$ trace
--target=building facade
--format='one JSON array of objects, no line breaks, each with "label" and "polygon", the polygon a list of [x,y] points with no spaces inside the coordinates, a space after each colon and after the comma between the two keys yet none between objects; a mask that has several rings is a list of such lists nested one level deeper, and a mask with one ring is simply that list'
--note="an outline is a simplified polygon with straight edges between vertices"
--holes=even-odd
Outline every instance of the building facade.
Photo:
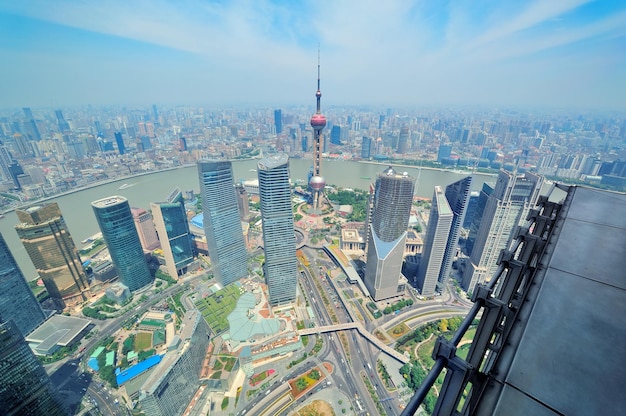
[{"label": "building facade", "polygon": [[209,328],[198,311],[190,311],[183,318],[184,326],[180,335],[180,343],[176,349],[171,348],[142,386],[139,393],[139,401],[145,414],[157,416],[182,415],[200,386],[199,380],[201,369],[206,355],[209,342]]},{"label": "building facade", "polygon": [[447,186],[445,190],[445,197],[449,206],[452,211],[453,217],[448,238],[443,256],[442,263],[438,279],[439,284],[443,284],[448,279],[454,258],[457,252],[461,228],[462,228],[469,200],[472,180],[472,176],[468,176]]},{"label": "building facade", "polygon": [[405,247],[405,241],[412,203],[415,183],[414,179],[406,173],[400,174],[390,167],[377,176],[374,192],[371,196],[371,214],[368,219],[368,228],[367,260],[364,283],[375,301],[396,296],[401,290],[399,284]]},{"label": "building facade", "polygon": [[543,182],[543,176],[528,172],[521,175],[502,170],[499,174],[493,191],[487,200],[468,264],[464,271],[462,286],[467,291],[472,291],[477,283],[483,283],[488,281],[497,269],[497,262],[500,252],[509,246],[514,228],[525,220],[529,210],[536,205]]},{"label": "building facade", "polygon": [[247,265],[247,253],[245,245],[235,189],[231,161],[198,161],[198,169],[203,212],[203,221],[207,243],[208,252],[212,263],[214,276],[218,282],[224,286],[248,276]]},{"label": "building facade", "polygon": [[432,296],[435,292],[436,287],[443,264],[446,245],[448,240],[453,219],[453,213],[449,205],[442,188],[436,185],[433,196],[424,249],[418,271],[416,281],[418,288],[422,296]]},{"label": "building facade", "polygon": [[160,246],[160,242],[153,220],[153,214],[142,208],[131,208],[132,216],[140,239],[141,245],[146,251],[152,251]]},{"label": "building facade", "polygon": [[12,320],[23,336],[25,336],[31,332],[45,320],[45,316],[39,304],[24,277],[1,233],[0,234],[0,321],[5,321]]},{"label": "building facade", "polygon": [[80,303],[91,297],[88,280],[83,268],[81,260],[57,203],[51,203],[16,211],[20,223],[15,226],[17,233],[42,280],[51,298],[60,309]]},{"label": "building facade", "polygon": [[165,265],[171,277],[176,277],[184,274],[188,265],[194,261],[194,249],[184,204],[184,199],[181,191],[177,188],[170,193],[165,202],[150,203],[155,227],[160,237],[161,246],[165,260]]},{"label": "building facade", "polygon": [[61,416],[66,414],[56,396],[56,392],[43,366],[33,352],[15,324],[11,320],[4,322],[0,321],[0,394],[1,414],[11,416],[37,416],[42,415]]},{"label": "building facade", "polygon": [[131,293],[152,283],[153,279],[149,270],[148,266],[133,219],[128,201],[124,196],[111,196],[92,202],[92,207],[112,260],[117,270],[120,282],[129,288]]},{"label": "building facade", "polygon": [[264,269],[265,279],[269,289],[269,301],[273,305],[294,301],[296,296],[297,278],[296,246],[295,241],[292,205],[291,200],[291,190],[289,182],[289,163],[287,154],[279,154],[262,159],[258,164],[258,173],[265,259]]}]

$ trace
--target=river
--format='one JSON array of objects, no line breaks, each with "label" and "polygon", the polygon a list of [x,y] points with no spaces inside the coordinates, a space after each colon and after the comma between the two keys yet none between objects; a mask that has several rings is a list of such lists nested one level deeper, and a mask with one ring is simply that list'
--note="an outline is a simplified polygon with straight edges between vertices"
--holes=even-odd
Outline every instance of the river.
[{"label": "river", "polygon": [[[113,195],[121,195],[127,198],[132,206],[149,209],[149,202],[163,201],[176,186],[183,191],[192,189],[198,193],[199,184],[196,166],[191,166],[178,169],[127,178],[82,190],[54,198],[49,201],[58,203],[77,247],[82,247],[81,241],[100,231],[90,204],[94,200]],[[368,189],[369,183],[374,181],[377,174],[384,170],[387,165],[349,161],[324,160],[322,164],[322,172],[328,184],[346,188]],[[464,173],[423,168],[396,166],[396,171],[407,172],[417,180],[415,195],[431,198],[435,185],[446,186],[468,175]],[[15,212],[8,212],[0,222],[0,230],[27,279],[32,280],[37,274],[14,228],[18,221]],[[257,160],[232,161],[235,180],[256,178]],[[310,159],[290,159],[290,170],[291,180],[306,180],[311,164]],[[472,189],[479,190],[485,181],[495,181],[495,175],[476,173],[474,177]],[[118,189],[124,184],[130,185],[124,189]]]}]

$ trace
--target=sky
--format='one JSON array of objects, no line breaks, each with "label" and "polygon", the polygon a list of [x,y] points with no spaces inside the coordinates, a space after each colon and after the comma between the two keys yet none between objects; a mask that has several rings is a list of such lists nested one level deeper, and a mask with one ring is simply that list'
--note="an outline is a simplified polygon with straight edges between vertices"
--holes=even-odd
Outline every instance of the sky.
[{"label": "sky", "polygon": [[435,0],[409,1],[332,0],[302,1],[241,0],[101,0],[0,0],[0,108],[87,105],[201,104],[206,105],[314,105],[317,73],[318,47],[320,51],[322,103],[326,105],[435,106],[462,105],[495,105],[626,110],[626,1],[547,0]]}]

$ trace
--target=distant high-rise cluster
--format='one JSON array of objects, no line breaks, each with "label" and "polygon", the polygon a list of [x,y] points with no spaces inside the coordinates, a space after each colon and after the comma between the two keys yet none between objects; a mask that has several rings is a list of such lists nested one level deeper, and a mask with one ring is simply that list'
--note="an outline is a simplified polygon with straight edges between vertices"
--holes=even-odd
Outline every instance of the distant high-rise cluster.
[{"label": "distant high-rise cluster", "polygon": [[280,154],[263,158],[258,164],[259,187],[265,256],[264,272],[269,291],[269,302],[274,305],[294,301],[296,296],[297,276],[297,268],[293,216],[291,200],[291,190],[289,182],[289,163],[287,154]]},{"label": "distant high-rise cluster", "polygon": [[247,253],[244,239],[235,188],[231,161],[226,161],[211,160],[198,162],[198,170],[203,213],[203,220],[209,255],[212,263],[214,276],[220,284],[226,285],[248,276],[247,265]]},{"label": "distant high-rise cluster", "polygon": [[121,282],[132,292],[151,284],[153,279],[150,272],[133,218],[128,200],[121,196],[111,196],[92,202],[92,207],[104,239]]},{"label": "distant high-rise cluster", "polygon": [[16,211],[20,223],[14,227],[34,265],[42,279],[51,298],[60,309],[80,303],[91,297],[88,279],[83,269],[81,260],[57,203],[38,205]]},{"label": "distant high-rise cluster", "polygon": [[415,184],[415,180],[406,173],[398,173],[390,166],[377,176],[374,192],[371,196],[371,215],[366,225],[370,228],[368,232],[367,253],[367,262],[364,282],[371,295],[375,300],[379,300],[396,296],[404,290],[399,283],[405,244],[406,232],[409,222]]}]

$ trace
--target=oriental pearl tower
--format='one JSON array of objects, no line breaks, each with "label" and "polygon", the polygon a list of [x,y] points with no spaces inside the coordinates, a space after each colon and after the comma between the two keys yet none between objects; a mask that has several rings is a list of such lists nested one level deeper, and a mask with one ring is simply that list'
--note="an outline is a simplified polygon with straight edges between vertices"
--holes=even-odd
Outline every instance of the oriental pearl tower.
[{"label": "oriental pearl tower", "polygon": [[322,144],[323,137],[321,132],[326,125],[326,118],[323,114],[322,116],[320,107],[321,103],[320,76],[320,69],[319,50],[318,53],[318,64],[317,68],[318,72],[316,97],[317,105],[317,109],[315,114],[311,118],[310,124],[314,130],[314,144],[313,167],[313,175],[310,180],[309,185],[313,192],[313,211],[320,211],[322,203],[322,196],[325,186],[325,181],[321,174]]}]

